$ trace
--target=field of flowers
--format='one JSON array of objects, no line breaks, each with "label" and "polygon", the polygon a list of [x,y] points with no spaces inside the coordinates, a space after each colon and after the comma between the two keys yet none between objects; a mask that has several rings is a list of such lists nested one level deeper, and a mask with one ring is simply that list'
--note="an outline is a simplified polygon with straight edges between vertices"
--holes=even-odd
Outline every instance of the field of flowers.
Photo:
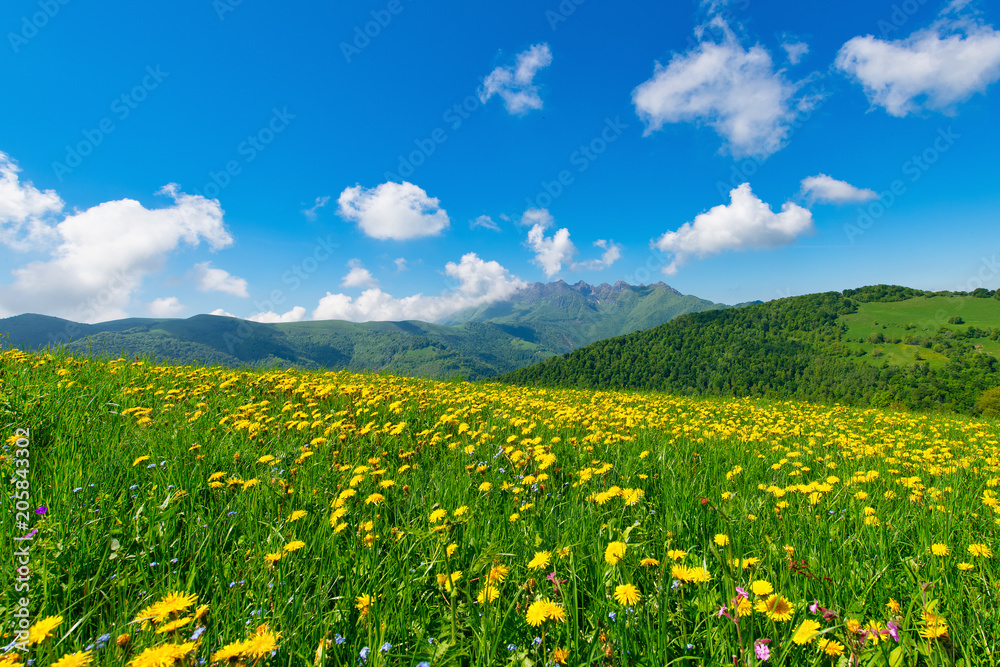
[{"label": "field of flowers", "polygon": [[1000,428],[970,419],[783,403],[692,399],[656,394],[547,390],[337,372],[258,371],[168,366],[122,359],[105,362],[9,351],[0,354],[0,444],[3,644],[0,667],[168,666],[185,664],[332,665],[997,665],[1000,660],[1000,571],[994,554],[1000,521]]}]

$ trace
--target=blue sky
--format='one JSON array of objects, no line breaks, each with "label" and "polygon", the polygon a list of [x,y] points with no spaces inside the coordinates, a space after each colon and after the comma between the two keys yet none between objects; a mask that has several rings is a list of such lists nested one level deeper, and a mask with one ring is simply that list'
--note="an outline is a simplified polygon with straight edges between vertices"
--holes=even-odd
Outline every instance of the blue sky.
[{"label": "blue sky", "polygon": [[410,0],[341,3],[316,8],[250,0],[157,3],[12,0],[0,8],[0,74],[6,86],[0,131],[0,307],[0,317],[34,311],[89,323],[128,316],[186,316],[213,312],[266,321],[313,319],[443,319],[461,308],[509,297],[533,281],[667,283],[684,292],[727,304],[887,282],[928,289],[1000,287],[997,166],[1000,108],[1000,10],[990,2],[925,0],[825,3],[722,1],[604,3],[592,0],[433,3]]}]

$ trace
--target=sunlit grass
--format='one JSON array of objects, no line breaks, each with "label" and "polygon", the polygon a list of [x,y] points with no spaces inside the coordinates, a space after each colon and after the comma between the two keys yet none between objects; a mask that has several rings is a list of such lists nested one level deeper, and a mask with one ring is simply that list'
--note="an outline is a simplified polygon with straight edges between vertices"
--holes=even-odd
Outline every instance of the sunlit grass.
[{"label": "sunlit grass", "polygon": [[[122,360],[106,363],[9,351],[0,360],[4,492],[0,538],[6,546],[25,534],[14,523],[15,428],[30,429],[30,471],[31,515],[31,621],[62,616],[51,636],[17,657],[44,667],[76,651],[100,665],[200,663],[369,665],[466,664],[723,665],[790,664],[995,665],[1000,626],[996,559],[1000,457],[997,425],[973,420],[789,403],[689,399],[658,394],[540,390],[489,384],[443,383],[380,375],[178,367]],[[6,619],[19,599],[11,576],[0,599]]]}]

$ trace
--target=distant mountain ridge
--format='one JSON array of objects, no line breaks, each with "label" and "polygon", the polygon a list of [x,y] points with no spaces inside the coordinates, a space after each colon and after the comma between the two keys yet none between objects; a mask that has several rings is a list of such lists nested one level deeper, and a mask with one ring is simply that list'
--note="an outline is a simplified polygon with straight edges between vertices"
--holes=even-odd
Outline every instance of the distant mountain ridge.
[{"label": "distant mountain ridge", "polygon": [[0,320],[0,344],[34,350],[62,344],[73,354],[150,355],[164,362],[264,366],[389,371],[417,376],[483,378],[509,372],[610,336],[626,334],[666,322],[680,314],[727,307],[681,293],[664,283],[635,286],[622,282],[593,286],[581,281],[572,285],[560,281],[532,284],[509,299],[459,312],[441,325],[418,321],[358,323],[334,320],[271,324],[200,314],[189,318],[131,318],[86,325],[46,315],[26,314]]}]

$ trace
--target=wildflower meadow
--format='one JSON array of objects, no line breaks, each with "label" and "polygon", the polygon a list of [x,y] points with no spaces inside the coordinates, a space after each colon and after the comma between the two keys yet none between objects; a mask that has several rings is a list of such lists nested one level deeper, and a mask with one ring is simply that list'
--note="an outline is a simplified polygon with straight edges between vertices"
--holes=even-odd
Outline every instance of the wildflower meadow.
[{"label": "wildflower meadow", "polygon": [[0,438],[3,643],[0,666],[350,665],[355,666],[542,665],[996,665],[1000,659],[999,548],[1000,429],[990,420],[799,403],[687,398],[657,393],[578,391],[434,381],[377,374],[160,365],[148,360],[98,360],[8,350],[0,356]]}]

